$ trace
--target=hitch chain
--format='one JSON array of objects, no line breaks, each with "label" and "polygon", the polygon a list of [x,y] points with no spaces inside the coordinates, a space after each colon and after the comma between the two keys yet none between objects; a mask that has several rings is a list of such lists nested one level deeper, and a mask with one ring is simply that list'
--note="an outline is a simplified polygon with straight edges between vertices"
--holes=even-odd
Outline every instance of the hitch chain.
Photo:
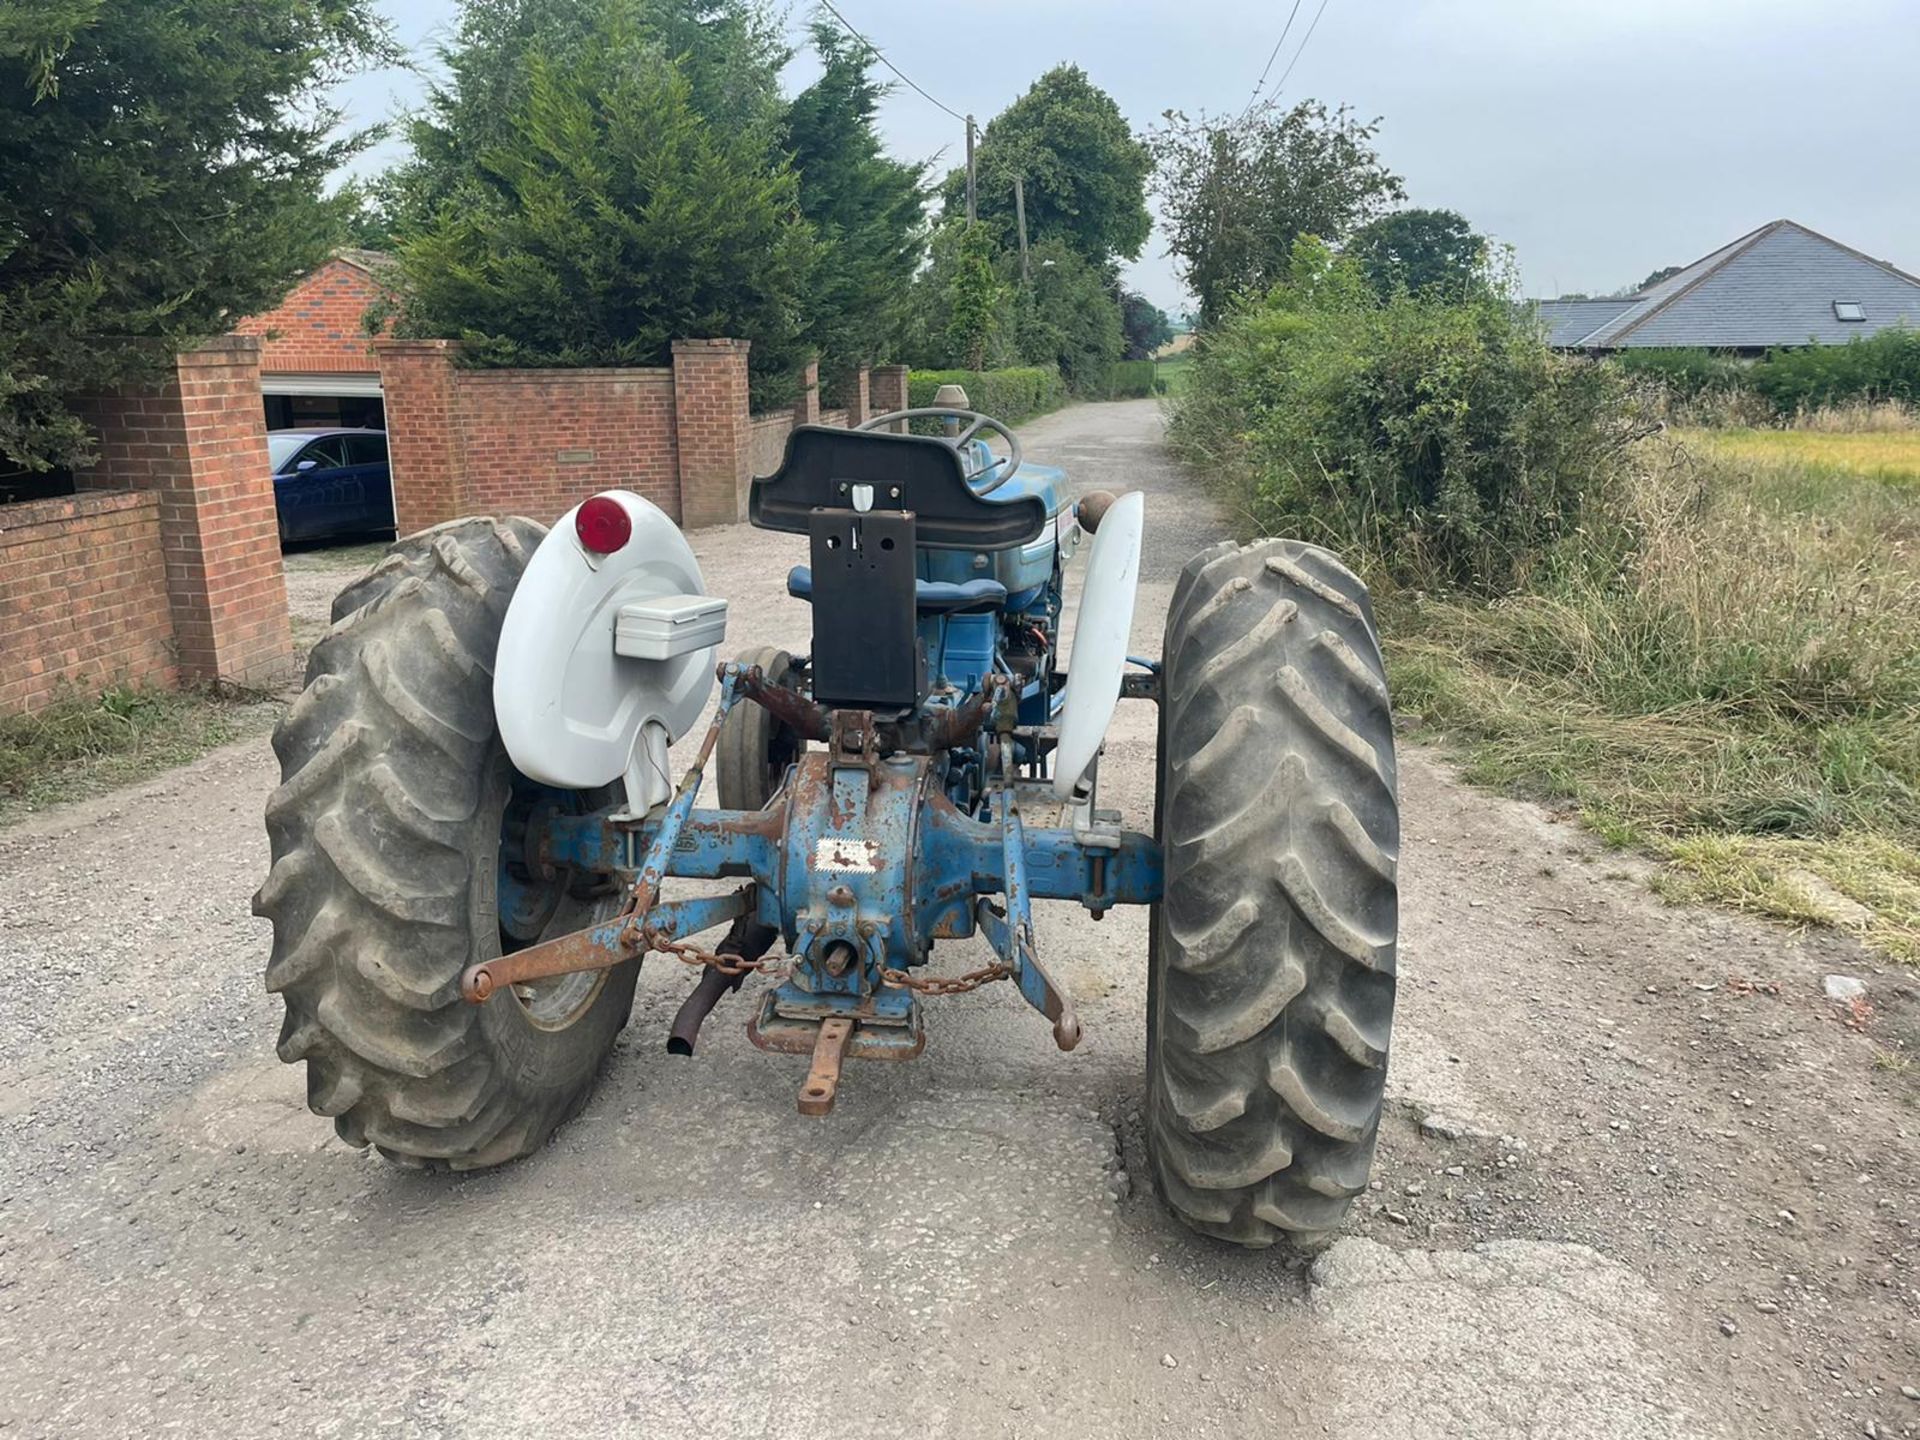
[{"label": "hitch chain", "polygon": [[648,928],[643,930],[646,946],[651,951],[671,956],[692,967],[709,967],[728,977],[762,974],[783,981],[791,972],[791,964],[787,957],[751,959],[736,955],[724,955],[704,950],[690,942],[674,940]]},{"label": "hitch chain", "polygon": [[903,988],[923,995],[934,996],[956,995],[971,992],[986,984],[1010,978],[1013,972],[1006,963],[997,961],[982,968],[957,977],[933,976],[918,978],[905,971],[890,968],[882,971],[883,982],[892,988]]},{"label": "hitch chain", "polygon": [[[762,974],[776,981],[784,981],[792,972],[791,957],[752,959],[706,951],[690,942],[673,940],[649,929],[643,932],[648,950],[671,956],[692,967],[709,967],[728,977]],[[927,996],[944,996],[968,993],[990,983],[1011,978],[1013,970],[1003,962],[995,962],[982,968],[957,977],[943,976],[917,977],[903,970],[889,968],[882,971],[882,982],[892,988],[902,988]]]}]

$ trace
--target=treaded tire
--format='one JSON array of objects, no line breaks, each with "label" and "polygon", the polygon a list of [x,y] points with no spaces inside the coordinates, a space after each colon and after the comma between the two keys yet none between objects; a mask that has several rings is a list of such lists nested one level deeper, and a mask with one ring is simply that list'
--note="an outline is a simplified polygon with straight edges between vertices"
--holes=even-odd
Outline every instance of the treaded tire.
[{"label": "treaded tire", "polygon": [[[791,728],[779,722],[760,705],[744,701],[733,708],[724,723],[716,748],[716,775],[720,808],[731,810],[760,811],[781,785],[787,768],[804,748],[804,741]],[[759,667],[769,684],[788,685],[793,662],[789,652],[769,645],[747,650],[737,660],[743,668]]]},{"label": "treaded tire", "polygon": [[[515,777],[495,728],[490,674],[505,608],[544,529],[525,519],[458,521],[409,536],[334,602],[332,628],[313,650],[304,689],[273,735],[284,778],[266,806],[273,864],[253,908],[273,921],[274,941],[265,983],[287,1006],[278,1052],[289,1063],[306,1060],[309,1104],[354,1145],[374,1144],[391,1160],[432,1168],[473,1169],[502,1163],[530,1153],[583,1104],[631,1006],[639,962],[585,980],[572,992],[503,991],[484,1005],[468,1004],[458,990],[463,969],[503,951],[497,896],[502,823]],[[566,889],[545,934],[580,928],[610,906]],[[545,992],[566,1000],[564,1011],[535,1018]]]},{"label": "treaded tire", "polygon": [[1205,550],[1184,568],[1168,613],[1156,823],[1165,855],[1165,899],[1154,909],[1150,960],[1147,1142],[1164,1200],[1183,1221],[1205,1234],[1257,1248],[1286,1236],[1308,1249],[1336,1228],[1368,1179],[1381,1111],[1395,991],[1398,821],[1391,712],[1370,601],[1361,582],[1328,552],[1299,542],[1277,540]]}]

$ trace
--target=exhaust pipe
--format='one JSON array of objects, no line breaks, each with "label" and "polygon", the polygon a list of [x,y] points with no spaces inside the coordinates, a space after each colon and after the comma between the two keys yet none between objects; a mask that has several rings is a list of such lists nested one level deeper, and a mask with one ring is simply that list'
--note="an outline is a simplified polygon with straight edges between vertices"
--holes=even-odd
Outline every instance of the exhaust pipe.
[{"label": "exhaust pipe", "polygon": [[[670,1026],[667,1050],[670,1055],[691,1056],[702,1024],[724,995],[737,991],[744,982],[745,974],[728,975],[708,966],[703,972],[695,988],[678,1010]],[[740,916],[716,949],[715,954],[758,960],[770,949],[778,935],[777,929],[759,923],[748,916]]]}]

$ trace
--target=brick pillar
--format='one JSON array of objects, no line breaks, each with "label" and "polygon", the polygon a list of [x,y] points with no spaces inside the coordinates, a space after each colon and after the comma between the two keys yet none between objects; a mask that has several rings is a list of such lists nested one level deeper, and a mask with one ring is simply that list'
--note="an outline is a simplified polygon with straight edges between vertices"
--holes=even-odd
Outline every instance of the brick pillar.
[{"label": "brick pillar", "polygon": [[680,523],[687,528],[734,523],[740,519],[740,499],[749,478],[751,457],[748,376],[749,341],[729,339],[674,340],[673,344],[674,412],[680,500]]},{"label": "brick pillar", "polygon": [[290,676],[294,662],[260,387],[259,340],[230,335],[174,358],[171,376],[159,384],[100,397],[82,407],[100,437],[100,462],[77,477],[79,488],[152,491],[158,495],[160,539],[179,670],[182,679],[269,687]]},{"label": "brick pillar", "polygon": [[802,370],[800,391],[793,408],[793,420],[795,425],[817,425],[820,421],[820,393],[818,367],[817,361],[809,361]]},{"label": "brick pillar", "polygon": [[379,340],[373,342],[383,390],[397,526],[402,536],[467,514],[464,433],[459,407],[458,342],[447,340]]},{"label": "brick pillar", "polygon": [[871,413],[878,414],[909,408],[909,368],[903,365],[875,367],[870,374],[870,397]]},{"label": "brick pillar", "polygon": [[847,381],[842,399],[846,413],[846,424],[848,428],[856,428],[866,420],[870,414],[879,413],[872,408],[870,387],[871,383],[870,371],[865,367],[859,367]]}]

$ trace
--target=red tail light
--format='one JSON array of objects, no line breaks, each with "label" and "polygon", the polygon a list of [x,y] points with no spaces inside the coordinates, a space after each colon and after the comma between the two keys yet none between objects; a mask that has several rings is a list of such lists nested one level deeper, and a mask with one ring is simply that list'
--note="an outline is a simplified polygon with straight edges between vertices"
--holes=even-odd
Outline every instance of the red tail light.
[{"label": "red tail light", "polygon": [[576,532],[582,544],[588,551],[600,555],[612,554],[625,546],[632,537],[632,522],[628,513],[620,503],[609,496],[599,495],[590,498],[581,504],[575,515]]}]

